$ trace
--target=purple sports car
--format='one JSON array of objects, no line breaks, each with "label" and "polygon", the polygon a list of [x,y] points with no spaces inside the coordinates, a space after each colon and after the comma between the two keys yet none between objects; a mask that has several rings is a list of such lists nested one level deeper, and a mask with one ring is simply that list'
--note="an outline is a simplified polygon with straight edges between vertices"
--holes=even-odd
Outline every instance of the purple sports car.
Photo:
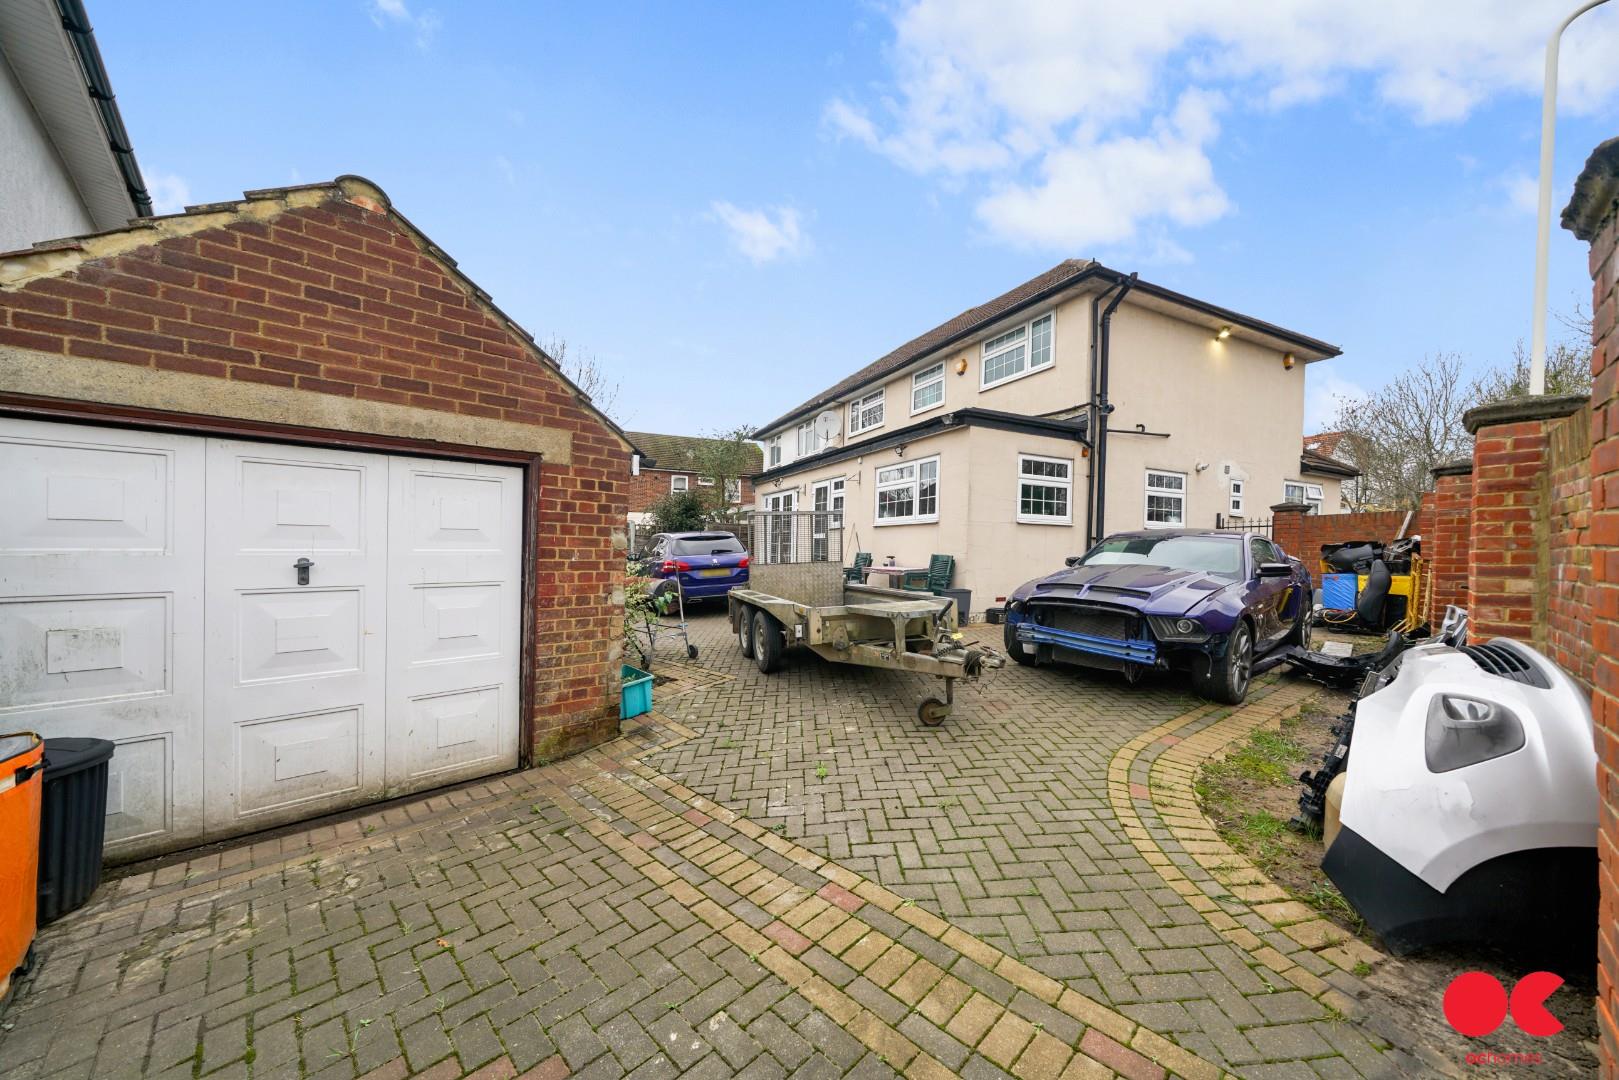
[{"label": "purple sports car", "polygon": [[1200,694],[1233,705],[1245,698],[1255,657],[1283,645],[1308,642],[1313,608],[1312,581],[1304,566],[1263,535],[1253,533],[1175,530],[1153,530],[1108,536],[1083,556],[1069,557],[1066,569],[1022,585],[1011,597],[1006,610],[1005,647],[1013,659],[1028,666],[1057,661],[1121,671],[1130,682],[1148,668],[1189,670]]}]

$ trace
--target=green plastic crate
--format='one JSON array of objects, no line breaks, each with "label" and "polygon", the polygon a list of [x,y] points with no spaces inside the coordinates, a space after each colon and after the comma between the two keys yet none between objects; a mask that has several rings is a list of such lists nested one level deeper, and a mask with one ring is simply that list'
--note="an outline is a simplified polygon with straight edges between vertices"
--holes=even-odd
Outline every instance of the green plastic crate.
[{"label": "green plastic crate", "polygon": [[621,698],[620,717],[622,721],[651,711],[653,699],[653,674],[626,664],[621,666]]}]

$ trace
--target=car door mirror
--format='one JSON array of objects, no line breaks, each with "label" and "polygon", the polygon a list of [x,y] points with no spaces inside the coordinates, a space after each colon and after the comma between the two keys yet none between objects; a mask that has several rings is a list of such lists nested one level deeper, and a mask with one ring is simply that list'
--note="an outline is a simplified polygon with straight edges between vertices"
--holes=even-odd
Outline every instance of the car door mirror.
[{"label": "car door mirror", "polygon": [[1079,565],[1085,556],[1082,555],[1071,555],[1065,558],[1065,565],[1071,568]]},{"label": "car door mirror", "polygon": [[1288,562],[1266,562],[1258,565],[1257,576],[1261,578],[1282,578],[1291,577],[1293,573],[1293,567]]}]

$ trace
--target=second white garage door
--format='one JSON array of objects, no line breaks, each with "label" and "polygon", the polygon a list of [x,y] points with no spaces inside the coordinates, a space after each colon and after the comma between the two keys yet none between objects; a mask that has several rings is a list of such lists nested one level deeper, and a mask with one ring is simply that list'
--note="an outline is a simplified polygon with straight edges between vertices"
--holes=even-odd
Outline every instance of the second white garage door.
[{"label": "second white garage door", "polygon": [[109,793],[109,851],[135,855],[277,824],[513,767],[518,763],[522,473],[513,468],[292,446],[5,420],[0,423],[0,474],[21,478],[22,498],[13,519],[0,530],[0,727],[31,727],[51,735],[93,735],[118,741]]}]

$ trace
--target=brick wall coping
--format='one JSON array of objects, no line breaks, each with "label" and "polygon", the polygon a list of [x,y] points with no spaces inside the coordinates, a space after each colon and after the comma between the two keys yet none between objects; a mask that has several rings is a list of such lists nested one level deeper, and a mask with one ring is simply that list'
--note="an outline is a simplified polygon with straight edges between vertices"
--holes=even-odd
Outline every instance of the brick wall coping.
[{"label": "brick wall coping", "polygon": [[1432,468],[1429,473],[1435,477],[1468,475],[1472,473],[1474,468],[1472,460],[1464,458],[1455,460]]},{"label": "brick wall coping", "polygon": [[1522,396],[1468,410],[1463,417],[1463,423],[1470,435],[1475,435],[1483,427],[1530,421],[1561,418],[1575,413],[1589,402],[1589,394]]},{"label": "brick wall coping", "polygon": [[1284,502],[1272,504],[1270,508],[1273,513],[1282,513],[1291,512],[1306,513],[1310,512],[1312,508],[1310,504],[1302,502]]},{"label": "brick wall coping", "polygon": [[1561,214],[1561,224],[1582,241],[1590,242],[1619,206],[1619,137],[1605,141],[1594,149],[1575,184],[1573,196]]}]

